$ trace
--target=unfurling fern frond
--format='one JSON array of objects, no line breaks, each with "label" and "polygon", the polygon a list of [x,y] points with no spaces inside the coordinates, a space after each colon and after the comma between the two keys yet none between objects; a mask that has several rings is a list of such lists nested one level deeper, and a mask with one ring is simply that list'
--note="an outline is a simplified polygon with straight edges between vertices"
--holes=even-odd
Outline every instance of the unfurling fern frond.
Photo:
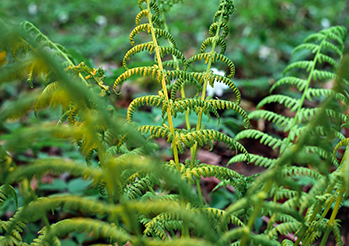
[{"label": "unfurling fern frond", "polygon": [[146,96],[142,97],[139,97],[132,101],[128,108],[127,113],[127,121],[130,122],[132,121],[133,115],[137,107],[144,106],[142,105],[154,106],[158,107],[163,103],[165,99],[163,97],[159,96]]},{"label": "unfurling fern frond", "polygon": [[216,52],[213,56],[211,53],[202,53],[195,55],[186,61],[189,66],[192,63],[196,61],[204,60],[205,61],[205,65],[210,60],[215,63],[215,62],[220,61],[226,64],[229,68],[230,72],[227,74],[226,75],[227,78],[231,78],[234,76],[235,72],[235,66],[233,62],[227,57],[221,54],[217,53]]}]

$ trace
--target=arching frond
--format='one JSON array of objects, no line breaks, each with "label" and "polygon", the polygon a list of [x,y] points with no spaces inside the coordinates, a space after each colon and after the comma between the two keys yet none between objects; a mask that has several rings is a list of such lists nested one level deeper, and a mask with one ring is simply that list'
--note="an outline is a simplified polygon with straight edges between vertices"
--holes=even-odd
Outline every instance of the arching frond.
[{"label": "arching frond", "polygon": [[310,177],[316,179],[318,179],[323,176],[318,172],[314,170],[308,168],[302,167],[294,167],[290,166],[292,167],[287,167],[282,170],[282,171],[284,175],[295,176],[303,176]]},{"label": "arching frond", "polygon": [[164,98],[160,96],[153,95],[151,96],[147,96],[139,97],[133,100],[129,106],[127,112],[127,121],[130,122],[132,121],[133,115],[137,108],[144,105],[153,106],[159,107],[163,102],[164,104]]},{"label": "arching frond", "polygon": [[208,80],[209,83],[213,88],[214,82],[222,83],[228,86],[229,86],[229,88],[233,90],[236,96],[236,104],[240,104],[241,100],[241,96],[240,92],[234,83],[229,79],[223,76],[216,74],[208,74],[208,75],[204,73],[193,72],[190,74],[200,82],[198,83],[202,83],[204,80]]},{"label": "arching frond", "polygon": [[185,84],[190,84],[194,85],[197,91],[197,92],[196,96],[202,90],[202,86],[194,79],[195,80],[185,80],[181,78],[179,78],[172,84],[171,93],[171,100],[175,100],[177,91],[180,90],[184,83]]},{"label": "arching frond", "polygon": [[292,123],[292,119],[288,117],[283,116],[274,112],[269,111],[265,110],[255,110],[248,115],[249,119],[258,118],[263,118],[274,123],[279,126],[285,128],[284,131],[286,131],[290,129]]},{"label": "arching frond", "polygon": [[116,87],[120,85],[123,82],[130,78],[131,76],[135,75],[148,76],[152,76],[150,77],[155,78],[159,81],[161,80],[163,75],[162,76],[161,71],[159,71],[157,67],[134,67],[136,68],[131,68],[126,71],[119,76],[115,81],[113,87],[114,92],[116,88]]},{"label": "arching frond", "polygon": [[207,102],[214,106],[217,109],[231,109],[240,114],[244,119],[245,124],[245,128],[248,128],[250,124],[250,122],[246,112],[239,106],[233,102],[224,100],[214,100],[210,99],[212,100],[207,100]]},{"label": "arching frond", "polygon": [[225,180],[235,178],[239,178],[241,175],[234,171],[230,169],[223,167],[219,166],[215,166],[207,164],[201,164],[195,168],[187,169],[181,175],[187,179],[191,179],[194,180],[194,178],[201,180],[201,176],[204,177],[215,177],[220,180]]},{"label": "arching frond", "polygon": [[314,62],[312,61],[296,61],[298,62],[294,62],[289,65],[284,69],[283,73],[286,74],[289,70],[297,68],[305,69],[307,71],[305,72],[310,72],[310,71],[313,67],[314,66]]},{"label": "arching frond", "polygon": [[173,112],[175,118],[178,111],[182,113],[186,110],[193,111],[197,114],[199,113],[199,109],[202,109],[205,113],[211,112],[219,119],[220,117],[216,109],[209,101],[205,101],[198,99],[188,99],[184,98],[186,99],[179,99],[175,100],[171,106],[172,106]]},{"label": "arching frond", "polygon": [[301,92],[305,89],[307,81],[306,80],[295,77],[288,76],[288,77],[281,78],[281,79],[274,83],[272,87],[271,87],[269,92],[272,93],[272,92],[275,88],[285,84],[295,85],[299,90]]},{"label": "arching frond", "polygon": [[301,224],[302,223],[296,222],[285,222],[287,223],[283,223],[276,226],[271,230],[268,232],[268,236],[271,238],[273,238],[277,237],[278,233],[281,235],[286,235],[289,233],[296,232],[299,228]]},{"label": "arching frond", "polygon": [[295,99],[288,96],[282,95],[271,95],[267,97],[260,101],[256,107],[259,108],[260,108],[266,104],[273,103],[278,102],[276,103],[284,104],[286,105],[284,106],[291,109],[291,111],[295,111],[299,106],[299,101]]},{"label": "arching frond", "polygon": [[220,54],[224,54],[226,50],[226,43],[223,37],[210,37],[206,39],[202,42],[202,44],[200,49],[202,54],[203,53],[204,53],[208,45],[213,45],[213,43],[217,44],[221,46],[221,49]]},{"label": "arching frond", "polygon": [[[219,141],[220,141],[230,146],[230,148],[234,148],[242,152],[246,155],[248,162],[249,160],[249,156],[246,150],[241,144],[237,142],[233,139],[215,130],[198,130],[200,131],[186,132],[182,132],[179,134],[177,139],[179,140],[189,147],[193,146],[196,142],[197,143],[201,146],[212,140]],[[171,138],[172,137],[170,133],[169,138]]]},{"label": "arching frond", "polygon": [[45,230],[43,237],[40,238],[43,244],[47,242],[51,245],[56,245],[52,240],[53,237],[58,236],[62,237],[74,231],[87,233],[87,235],[92,233],[96,238],[116,239],[125,242],[132,240],[132,236],[129,235],[126,231],[122,229],[105,222],[98,220],[87,218],[75,218],[73,219],[67,219],[63,220],[51,225],[50,230]]},{"label": "arching frond", "polygon": [[139,127],[136,129],[142,132],[140,133],[147,134],[149,132],[151,135],[157,138],[161,136],[163,138],[164,138],[169,135],[170,131],[169,129],[161,126],[144,125]]},{"label": "arching frond", "polygon": [[282,146],[285,144],[283,140],[282,139],[278,139],[269,135],[266,133],[261,132],[257,130],[252,129],[248,129],[239,133],[235,136],[235,139],[238,140],[245,138],[249,138],[260,139],[260,143],[267,145],[273,148],[274,149]]},{"label": "arching frond", "polygon": [[235,72],[235,66],[233,62],[230,59],[223,55],[218,53],[210,54],[212,53],[201,53],[191,57],[191,58],[187,60],[187,64],[189,65],[195,61],[204,60],[206,64],[209,60],[214,63],[218,61],[221,61],[225,63],[229,67],[230,71],[230,73],[226,74],[227,79],[228,78],[232,78],[234,76]]}]

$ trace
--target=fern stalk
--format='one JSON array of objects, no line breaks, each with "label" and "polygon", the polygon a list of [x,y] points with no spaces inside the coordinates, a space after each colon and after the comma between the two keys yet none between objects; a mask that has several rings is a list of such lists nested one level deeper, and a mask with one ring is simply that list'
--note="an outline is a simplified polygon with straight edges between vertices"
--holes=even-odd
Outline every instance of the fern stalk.
[{"label": "fern stalk", "polygon": [[296,124],[302,109],[303,104],[306,97],[307,93],[306,93],[310,85],[313,75],[313,73],[315,69],[319,55],[320,53],[321,55],[321,49],[323,45],[323,44],[328,36],[328,33],[323,39],[319,46],[319,47],[314,58],[314,61],[309,74],[306,85],[303,92],[302,96],[299,102],[300,102],[295,116],[294,117],[292,124],[293,125],[289,128],[291,129],[286,140],[285,147],[280,150],[280,155],[282,155],[291,141],[291,137],[292,135],[291,133],[293,129],[295,129]]},{"label": "fern stalk", "polygon": [[[331,231],[332,226],[330,226],[334,223],[335,223],[336,216],[337,216],[342,199],[344,192],[345,189],[343,185],[340,190],[339,194],[337,198],[336,203],[333,210],[329,221],[328,222],[326,231],[322,239],[320,246],[325,246],[329,235]],[[331,205],[330,203],[329,206]]]},{"label": "fern stalk", "polygon": [[[169,107],[167,107],[167,115],[168,119],[169,127],[170,130],[173,135],[172,146],[174,158],[175,163],[178,171],[180,170],[179,159],[177,145],[176,137],[174,129],[171,111],[171,105],[169,102],[168,94],[166,86],[166,81],[165,76],[162,76],[162,80],[161,83],[166,102],[168,103]],[[151,1],[149,0],[147,2],[148,13],[148,17],[153,43],[155,49],[157,61],[158,63],[159,69],[163,75],[165,75],[163,67],[161,58],[160,51],[157,41],[154,28],[152,22],[152,17],[150,5]]]},{"label": "fern stalk", "polygon": [[256,194],[256,199],[254,204],[253,211],[249,218],[247,225],[243,229],[244,233],[245,231],[243,238],[241,239],[240,246],[244,246],[248,244],[247,243],[255,222],[255,220],[258,216],[260,212],[260,210],[263,205],[263,200],[267,197],[265,197],[269,192],[274,182],[273,179],[270,179],[264,187],[263,190]]},{"label": "fern stalk", "polygon": [[[206,72],[206,78],[204,81],[204,83],[201,96],[201,100],[204,101],[206,98],[206,94],[207,86],[209,82],[208,75],[210,71],[212,63],[212,58],[214,54],[217,43],[217,41],[214,41],[212,45],[211,51],[210,53],[211,55],[208,61]],[[198,143],[195,143],[193,147],[191,149],[191,156],[192,154],[191,161],[191,165],[192,169],[196,160],[197,155]],[[199,112],[198,117],[196,129],[197,131],[200,130],[201,126],[203,111],[202,107]],[[218,24],[215,37],[219,37],[220,27]],[[221,22],[223,18],[224,9],[221,11],[220,20]]]}]

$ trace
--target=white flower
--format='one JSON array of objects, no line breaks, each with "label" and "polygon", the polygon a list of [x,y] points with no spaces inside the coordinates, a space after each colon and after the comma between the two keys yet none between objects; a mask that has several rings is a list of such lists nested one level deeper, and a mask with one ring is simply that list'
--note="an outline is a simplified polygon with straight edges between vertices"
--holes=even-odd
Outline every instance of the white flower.
[{"label": "white flower", "polygon": [[330,21],[326,18],[322,18],[321,20],[321,24],[323,28],[329,28],[330,26]]},{"label": "white flower", "polygon": [[38,11],[37,6],[35,3],[31,2],[28,6],[28,10],[29,14],[33,15],[37,14]]},{"label": "white flower", "polygon": [[259,48],[258,55],[261,60],[265,60],[271,55],[273,50],[269,47],[265,46],[262,46]]},{"label": "white flower", "polygon": [[107,24],[107,19],[106,17],[102,15],[98,15],[95,20],[98,25],[102,26],[106,26]]},{"label": "white flower", "polygon": [[[217,95],[219,97],[223,95],[224,90],[229,88],[229,86],[223,83],[220,83],[215,80],[214,83],[214,87],[211,87],[208,83],[207,88],[207,95],[213,97],[213,95]],[[215,68],[212,68],[213,75],[214,74],[215,74],[223,76],[225,75],[225,72],[223,71],[221,71]]]}]

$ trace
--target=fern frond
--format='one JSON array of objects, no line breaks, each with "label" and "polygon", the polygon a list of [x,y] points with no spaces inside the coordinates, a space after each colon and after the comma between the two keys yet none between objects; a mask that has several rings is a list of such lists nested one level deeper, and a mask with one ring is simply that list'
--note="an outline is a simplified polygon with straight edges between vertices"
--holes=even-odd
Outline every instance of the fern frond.
[{"label": "fern frond", "polygon": [[[142,9],[137,15],[135,19],[136,26],[139,26],[140,25],[140,21],[142,17],[148,17],[148,10],[146,9],[140,8]],[[157,15],[152,15],[152,19],[151,17],[153,23],[157,26],[161,26],[161,21]]]},{"label": "fern frond", "polygon": [[290,233],[295,232],[300,228],[301,224],[302,223],[296,222],[285,222],[287,223],[283,223],[276,226],[271,230],[268,232],[268,236],[271,238],[273,238],[277,237],[278,233],[281,235],[284,235]]},{"label": "fern frond", "polygon": [[120,85],[123,82],[130,78],[131,76],[136,75],[140,75],[145,77],[148,76],[152,76],[152,78],[155,78],[156,77],[159,82],[161,80],[163,75],[161,73],[158,69],[157,67],[137,67],[135,68],[131,68],[126,71],[119,76],[115,81],[113,87],[114,92],[116,88],[116,87]]},{"label": "fern frond", "polygon": [[339,165],[337,159],[332,156],[330,152],[320,147],[316,146],[305,146],[304,148],[304,152],[309,155],[311,153],[315,153],[325,160],[329,160],[334,166],[338,167]]},{"label": "fern frond", "polygon": [[64,84],[61,82],[57,81],[51,83],[47,85],[41,94],[36,103],[34,107],[34,112],[36,117],[37,115],[37,111],[39,108],[43,108],[48,106],[53,103],[57,104],[60,103],[64,108],[68,107],[69,103],[66,93],[64,93],[65,87],[64,89]]},{"label": "fern frond", "polygon": [[184,80],[190,80],[188,81],[195,80],[195,79],[191,73],[181,70],[169,70],[171,71],[165,70],[167,77],[170,81],[180,78]]},{"label": "fern frond", "polygon": [[231,109],[236,112],[240,114],[244,119],[245,124],[245,128],[249,128],[250,122],[246,112],[239,106],[233,102],[224,100],[216,100],[210,99],[212,100],[207,100],[207,102],[214,106],[217,109]]},{"label": "fern frond", "polygon": [[175,118],[176,116],[178,111],[182,113],[186,110],[194,111],[197,114],[199,114],[199,110],[200,108],[206,113],[211,112],[219,119],[220,117],[215,107],[208,101],[204,101],[199,99],[185,98],[183,99],[178,99],[174,101],[172,105],[171,105],[173,110],[172,112]]},{"label": "fern frond", "polygon": [[306,38],[304,42],[304,43],[303,43],[295,47],[292,52],[292,55],[298,51],[303,49],[307,49],[311,51],[312,53],[316,53],[319,50],[320,46],[316,44],[310,43],[305,43],[308,40]]},{"label": "fern frond", "polygon": [[154,47],[153,42],[146,42],[148,43],[143,43],[135,46],[130,49],[125,55],[122,63],[125,70],[128,70],[127,65],[126,65],[128,60],[134,55],[145,50],[148,50],[151,55],[154,50]]},{"label": "fern frond", "polygon": [[178,78],[171,86],[171,100],[175,100],[176,96],[176,92],[181,89],[182,85],[185,84],[190,84],[194,85],[197,91],[197,95],[202,90],[202,86],[194,79],[195,80],[183,80],[182,78]]},{"label": "fern frond", "polygon": [[339,225],[336,223],[335,223],[331,225],[331,229],[334,235],[336,243],[338,244],[336,245],[343,246],[343,243],[340,228],[339,230]]},{"label": "fern frond", "polygon": [[240,174],[232,170],[225,167],[209,165],[210,164],[200,164],[200,165],[194,168],[186,169],[185,172],[180,173],[182,177],[184,177],[189,180],[199,179],[200,181],[201,177],[201,176],[206,178],[207,177],[215,177],[220,180],[223,180],[235,178],[240,178],[241,176]]},{"label": "fern frond", "polygon": [[[250,163],[255,163],[255,165],[259,166],[266,167],[270,168],[274,166],[277,160],[278,159],[272,159],[254,154],[250,153],[249,152],[250,159]],[[231,158],[227,164],[228,165],[230,165],[234,163],[239,162],[247,161],[246,156],[242,154],[239,154]]]},{"label": "fern frond", "polygon": [[182,53],[183,52],[181,52],[177,49],[173,47],[165,46],[161,46],[159,47],[161,56],[162,58],[165,54],[169,54],[179,58],[179,59],[183,62],[181,63],[185,65],[187,63],[186,59]]},{"label": "fern frond", "polygon": [[9,184],[5,184],[0,186],[0,208],[1,208],[3,204],[8,198],[13,196],[17,207],[18,207],[18,202],[17,193],[14,188],[10,185]]},{"label": "fern frond", "polygon": [[[200,208],[195,211],[197,211],[206,215],[207,216],[215,216],[217,220],[222,220],[225,214],[225,211],[220,209],[209,207],[205,207],[207,208]],[[235,225],[240,226],[244,226],[244,223],[237,217],[233,215],[231,215],[230,222]]]},{"label": "fern frond", "polygon": [[283,74],[285,74],[290,70],[297,68],[305,69],[307,73],[308,71],[309,73],[312,68],[313,68],[314,64],[314,61],[296,61],[298,62],[294,62],[290,64],[284,69]]},{"label": "fern frond", "polygon": [[27,32],[35,35],[34,40],[34,41],[38,43],[42,41],[45,41],[46,46],[54,50],[62,57],[71,64],[73,64],[73,62],[71,60],[71,56],[67,50],[61,45],[54,43],[46,36],[36,27],[31,23],[27,21],[23,21],[22,23],[21,21],[21,28]]},{"label": "fern frond", "polygon": [[288,96],[282,95],[271,95],[267,97],[260,101],[256,107],[259,108],[260,108],[266,104],[278,102],[277,103],[283,104],[284,103],[286,107],[291,109],[291,111],[295,111],[299,106],[299,101],[296,99],[292,98]]},{"label": "fern frond", "polygon": [[229,31],[229,29],[226,23],[222,22],[215,22],[213,23],[212,23],[209,29],[209,33],[210,37],[215,37],[216,35],[216,30],[219,28],[223,28],[223,32],[219,37],[223,39],[224,38],[228,35]]},{"label": "fern frond", "polygon": [[142,31],[147,33],[149,34],[151,29],[150,28],[149,24],[140,24],[142,25],[137,25],[132,31],[129,36],[129,40],[132,46],[134,46],[134,38],[138,33]]},{"label": "fern frond", "polygon": [[229,67],[230,71],[230,72],[225,75],[227,78],[231,78],[234,76],[235,72],[235,66],[233,62],[227,57],[221,54],[217,53],[212,54],[210,53],[201,53],[196,55],[195,55],[188,59],[187,62],[187,66],[196,61],[204,60],[206,64],[210,59],[213,63],[214,63],[218,61],[222,61],[224,63]]},{"label": "fern frond", "polygon": [[[220,141],[230,146],[230,148],[235,148],[246,155],[248,162],[249,160],[249,156],[246,150],[241,144],[237,142],[233,139],[215,130],[210,130],[206,129],[208,130],[200,130],[192,132],[184,133],[179,134],[178,139],[188,146],[188,147],[192,147],[196,142],[201,146],[203,146],[203,144],[208,144],[206,143],[210,140]],[[169,139],[171,135],[172,134],[169,134]]]},{"label": "fern frond", "polygon": [[235,137],[236,140],[239,140],[245,138],[250,138],[259,139],[260,137],[260,143],[267,145],[270,147],[271,147],[274,149],[282,146],[285,144],[283,140],[279,139],[276,138],[271,136],[266,133],[261,132],[257,130],[252,129],[248,129],[238,133]]},{"label": "fern frond", "polygon": [[74,231],[87,233],[87,235],[91,234],[97,238],[116,239],[125,242],[132,240],[132,236],[131,236],[123,230],[121,230],[115,226],[105,222],[98,220],[87,218],[76,218],[72,219],[66,219],[58,222],[50,226],[50,230],[44,231],[46,232],[41,239],[42,244],[43,243],[47,242],[53,245],[52,238],[56,236],[62,237]]},{"label": "fern frond", "polygon": [[212,45],[211,46],[214,44],[217,45],[217,44],[221,46],[221,49],[220,54],[224,54],[226,50],[226,43],[223,37],[210,37],[208,38],[207,38],[203,41],[200,49],[201,53],[204,53],[208,45]]},{"label": "fern frond", "polygon": [[282,78],[275,83],[274,83],[272,87],[271,87],[269,92],[272,93],[272,92],[275,88],[285,84],[288,84],[295,85],[299,90],[301,92],[305,89],[307,82],[306,80],[295,77],[287,76],[289,77],[286,77]]},{"label": "fern frond", "polygon": [[331,72],[317,70],[315,69],[312,74],[312,77],[315,81],[319,79],[334,79],[336,78],[336,74],[335,74]]},{"label": "fern frond", "polygon": [[340,100],[348,105],[349,101],[349,99],[346,97],[334,91],[329,89],[317,88],[308,88],[307,92],[305,94],[307,98],[311,101],[312,99],[312,97],[322,97],[320,96],[328,97],[332,97]]},{"label": "fern frond", "polygon": [[322,175],[318,172],[314,170],[308,168],[302,167],[295,167],[291,166],[289,167],[285,167],[282,171],[283,175],[288,176],[304,176],[313,178],[316,180],[322,177]]},{"label": "fern frond", "polygon": [[74,162],[64,159],[41,159],[30,165],[27,165],[21,168],[17,169],[9,174],[5,182],[18,182],[24,178],[30,178],[34,176],[34,175],[41,176],[47,172],[56,173],[63,173],[68,171],[77,176],[80,176],[94,180],[97,182],[102,179],[102,174],[101,170],[95,169],[90,168],[80,164],[75,164]]},{"label": "fern frond", "polygon": [[168,239],[168,237],[166,233],[166,224],[168,228],[170,223],[171,225],[169,229],[174,229],[183,227],[182,226],[182,221],[178,221],[179,218],[175,215],[171,213],[162,213],[150,220],[143,226],[145,226],[145,230],[143,232],[144,235],[150,235],[154,234],[158,237],[164,240],[164,239]]},{"label": "fern frond", "polygon": [[292,123],[292,119],[288,117],[283,116],[274,112],[269,111],[265,110],[255,110],[248,115],[249,119],[258,118],[264,118],[264,119],[272,122],[281,127],[285,127],[284,131],[286,131],[290,129]]},{"label": "fern frond", "polygon": [[133,100],[130,104],[127,111],[127,122],[131,122],[133,117],[134,112],[135,112],[138,107],[146,105],[150,106],[154,106],[158,107],[163,103],[165,99],[163,97],[154,95],[150,95],[152,96],[147,96],[139,97]]},{"label": "fern frond", "polygon": [[210,85],[213,86],[214,82],[221,83],[225,84],[225,85],[229,86],[230,89],[232,89],[236,96],[236,104],[240,104],[241,100],[241,95],[239,90],[233,82],[229,79],[223,76],[216,74],[208,74],[208,75],[204,73],[193,72],[190,74],[200,82],[198,83],[202,83],[202,82],[207,79]]},{"label": "fern frond", "polygon": [[337,61],[331,57],[327,55],[320,53],[319,53],[317,57],[318,57],[318,60],[317,60],[320,64],[323,63],[328,63],[334,67],[335,68],[337,68],[339,65]]},{"label": "fern frond", "polygon": [[[322,109],[318,108],[301,108],[299,112],[298,121],[299,122],[301,122],[303,118],[304,119],[307,121],[310,121],[317,113],[321,112]],[[337,119],[343,122],[345,122],[347,118],[346,115],[332,109],[325,109],[325,111],[326,115],[330,118]],[[341,139],[342,139],[342,137],[338,137]]]},{"label": "fern frond", "polygon": [[146,191],[150,188],[148,187],[152,187],[155,179],[148,175],[144,177],[136,180],[130,185],[128,185],[126,186],[127,183],[125,181],[124,189],[124,193],[130,200],[134,200],[138,197],[142,196],[144,191]]},{"label": "fern frond", "polygon": [[147,134],[148,132],[153,136],[157,138],[161,136],[163,138],[165,138],[170,132],[171,131],[167,128],[160,126],[146,125],[142,125],[144,126],[137,127],[137,131],[138,130],[143,134]]}]

